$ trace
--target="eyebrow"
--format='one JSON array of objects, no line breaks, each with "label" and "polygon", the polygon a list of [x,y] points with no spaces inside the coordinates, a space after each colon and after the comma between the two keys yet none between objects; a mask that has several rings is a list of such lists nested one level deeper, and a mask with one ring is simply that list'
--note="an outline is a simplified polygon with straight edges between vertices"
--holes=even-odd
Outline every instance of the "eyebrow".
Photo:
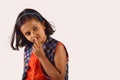
[{"label": "eyebrow", "polygon": [[35,24],[35,25],[32,26],[35,27],[39,24]]}]

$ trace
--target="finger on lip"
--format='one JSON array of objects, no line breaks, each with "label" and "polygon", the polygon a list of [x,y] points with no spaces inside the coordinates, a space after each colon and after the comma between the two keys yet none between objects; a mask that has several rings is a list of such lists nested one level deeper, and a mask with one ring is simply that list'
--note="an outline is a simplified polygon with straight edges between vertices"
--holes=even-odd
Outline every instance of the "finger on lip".
[{"label": "finger on lip", "polygon": [[36,43],[36,40],[38,39],[34,38],[33,41],[33,43]]},{"label": "finger on lip", "polygon": [[35,38],[33,38],[33,43],[35,43]]},{"label": "finger on lip", "polygon": [[39,45],[38,41],[39,40],[35,38],[34,40],[34,44]]}]

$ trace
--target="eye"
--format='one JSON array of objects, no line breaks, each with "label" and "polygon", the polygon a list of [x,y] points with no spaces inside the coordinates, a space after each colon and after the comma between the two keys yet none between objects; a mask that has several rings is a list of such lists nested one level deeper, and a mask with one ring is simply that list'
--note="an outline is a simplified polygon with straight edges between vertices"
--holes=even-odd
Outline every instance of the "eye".
[{"label": "eye", "polygon": [[25,36],[29,36],[30,34],[30,32],[26,32],[25,35]]},{"label": "eye", "polygon": [[34,27],[33,30],[36,31],[38,30],[38,27]]}]

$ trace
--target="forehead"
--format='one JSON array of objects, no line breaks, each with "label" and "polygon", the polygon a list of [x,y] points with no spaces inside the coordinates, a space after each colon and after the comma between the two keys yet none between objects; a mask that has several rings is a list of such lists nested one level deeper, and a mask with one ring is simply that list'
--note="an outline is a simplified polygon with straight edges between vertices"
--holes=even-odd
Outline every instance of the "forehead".
[{"label": "forehead", "polygon": [[37,25],[41,26],[41,23],[35,19],[30,19],[32,20],[27,20],[21,27],[20,29],[22,32],[28,30]]}]

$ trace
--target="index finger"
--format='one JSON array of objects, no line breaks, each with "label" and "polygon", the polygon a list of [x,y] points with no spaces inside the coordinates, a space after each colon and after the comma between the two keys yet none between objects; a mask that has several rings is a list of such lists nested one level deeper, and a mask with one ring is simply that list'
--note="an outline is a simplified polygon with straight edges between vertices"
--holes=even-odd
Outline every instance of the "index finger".
[{"label": "index finger", "polygon": [[34,44],[37,46],[39,46],[38,41],[35,37],[34,39]]}]

